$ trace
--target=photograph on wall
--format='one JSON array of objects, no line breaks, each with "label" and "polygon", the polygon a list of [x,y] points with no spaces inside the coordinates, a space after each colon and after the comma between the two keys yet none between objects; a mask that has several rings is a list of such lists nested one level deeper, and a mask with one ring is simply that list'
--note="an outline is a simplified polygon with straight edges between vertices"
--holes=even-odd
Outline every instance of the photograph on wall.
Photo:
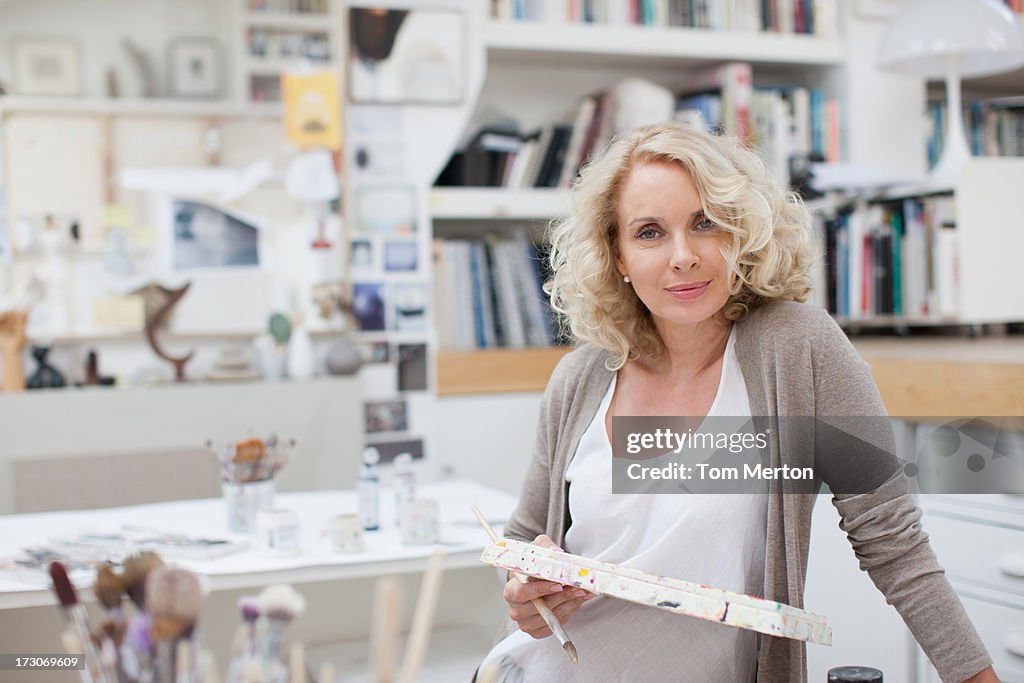
[{"label": "photograph on wall", "polygon": [[258,234],[260,227],[254,219],[235,212],[229,212],[202,202],[178,199],[173,201],[172,244],[172,263],[175,270],[251,267],[259,266]]},{"label": "photograph on wall", "polygon": [[386,327],[385,288],[384,283],[356,282],[353,286],[353,312],[358,321],[361,331],[384,331]]},{"label": "photograph on wall", "polygon": [[355,207],[355,230],[362,233],[371,233],[389,236],[414,234],[417,229],[417,213],[416,192],[412,186],[397,185],[399,186],[365,186],[356,188]]},{"label": "photograph on wall", "polygon": [[360,345],[360,351],[365,364],[384,364],[389,363],[391,355],[390,343],[385,340],[366,343]]},{"label": "photograph on wall", "polygon": [[377,271],[374,255],[375,250],[373,241],[369,238],[359,238],[350,240],[349,260],[350,268],[353,273],[371,273]]},{"label": "photograph on wall", "polygon": [[370,401],[364,402],[364,430],[366,434],[385,432],[399,432],[408,430],[407,402],[403,400],[390,400],[386,401]]},{"label": "photograph on wall", "polygon": [[349,75],[351,101],[358,103],[415,104],[458,104],[463,96],[466,66],[465,18],[461,12],[438,9],[397,9],[362,7],[349,9],[350,45],[351,49]]},{"label": "photograph on wall", "polygon": [[394,329],[398,332],[425,332],[427,327],[426,314],[430,289],[425,283],[419,282],[404,282],[391,285],[391,299],[393,310]]},{"label": "photograph on wall", "polygon": [[338,74],[329,70],[322,70],[312,74],[286,73],[282,76],[282,88],[285,116],[285,130],[287,138],[302,149],[316,148],[336,150],[341,148],[341,109]]},{"label": "photograph on wall", "polygon": [[425,344],[399,344],[397,348],[398,364],[398,391],[422,391],[427,389],[427,349]]},{"label": "photograph on wall", "polygon": [[393,461],[397,455],[404,453],[410,453],[415,461],[424,458],[424,445],[422,439],[409,439],[394,441],[378,441],[368,439],[367,445],[371,445],[378,449],[381,457],[380,463],[389,463]]},{"label": "photograph on wall", "polygon": [[419,246],[417,242],[408,240],[394,241],[389,240],[384,243],[384,270],[390,272],[413,272],[417,270]]},{"label": "photograph on wall", "polygon": [[170,94],[177,97],[214,98],[222,95],[222,70],[220,48],[215,40],[208,38],[183,38],[172,41],[168,47],[167,57],[168,79]]},{"label": "photograph on wall", "polygon": [[406,150],[403,137],[405,122],[400,108],[394,107],[370,105],[352,105],[346,111],[351,137],[346,146],[346,152],[349,156],[349,167],[357,178],[398,179],[406,175]]},{"label": "photograph on wall", "polygon": [[78,95],[80,90],[80,82],[78,46],[73,40],[54,38],[42,38],[38,39],[15,39],[13,49],[13,66],[16,95],[47,95],[70,96]]}]

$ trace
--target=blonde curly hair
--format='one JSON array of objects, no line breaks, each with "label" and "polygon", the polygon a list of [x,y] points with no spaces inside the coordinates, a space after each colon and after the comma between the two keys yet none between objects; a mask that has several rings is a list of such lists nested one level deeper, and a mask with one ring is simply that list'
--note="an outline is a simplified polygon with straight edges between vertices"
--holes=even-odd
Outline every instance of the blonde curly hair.
[{"label": "blonde curly hair", "polygon": [[614,354],[609,369],[616,370],[633,358],[659,358],[665,349],[649,311],[616,270],[619,194],[634,164],[652,161],[678,163],[690,176],[698,192],[705,215],[731,237],[723,242],[722,254],[735,276],[723,313],[729,320],[742,320],[751,308],[771,299],[806,301],[813,285],[808,270],[815,257],[810,242],[811,214],[800,199],[775,179],[759,156],[734,138],[714,135],[682,123],[666,122],[630,130],[616,137],[600,156],[587,163],[572,188],[573,212],[550,225],[550,262],[554,275],[544,286],[562,323],[577,341],[590,341]]}]

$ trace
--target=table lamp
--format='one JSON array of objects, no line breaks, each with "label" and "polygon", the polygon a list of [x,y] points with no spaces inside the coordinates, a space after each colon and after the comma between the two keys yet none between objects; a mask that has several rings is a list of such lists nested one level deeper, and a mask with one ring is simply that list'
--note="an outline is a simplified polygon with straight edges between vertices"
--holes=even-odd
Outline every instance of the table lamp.
[{"label": "table lamp", "polygon": [[340,182],[335,171],[331,153],[325,150],[315,150],[304,153],[292,161],[287,168],[285,179],[286,192],[293,197],[307,201],[313,209],[316,217],[317,229],[312,247],[318,249],[327,249],[332,246],[326,235],[326,221],[329,202],[339,197],[340,191]]},{"label": "table lamp", "polygon": [[970,155],[963,124],[960,85],[962,76],[979,77],[1010,71],[1024,64],[1024,35],[1009,9],[999,0],[911,0],[891,21],[881,42],[879,65],[884,68],[932,79],[945,78],[947,108],[945,133],[941,158],[932,171],[930,185],[952,186]]}]

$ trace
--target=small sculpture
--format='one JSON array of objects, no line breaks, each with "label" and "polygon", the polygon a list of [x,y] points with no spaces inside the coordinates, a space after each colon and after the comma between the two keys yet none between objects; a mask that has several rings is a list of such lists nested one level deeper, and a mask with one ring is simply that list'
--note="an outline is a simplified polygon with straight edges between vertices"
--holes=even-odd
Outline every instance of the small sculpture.
[{"label": "small sculpture", "polygon": [[56,388],[64,387],[66,383],[64,376],[55,368],[47,363],[46,359],[50,350],[49,346],[34,345],[31,352],[38,364],[37,369],[28,380],[27,385],[27,389],[33,389]]},{"label": "small sculpture", "polygon": [[166,321],[179,301],[187,292],[192,283],[187,283],[175,291],[156,284],[150,284],[141,290],[145,302],[146,316],[145,331],[147,340],[155,353],[160,357],[170,362],[175,367],[175,381],[182,382],[186,379],[184,371],[185,364],[194,357],[194,350],[182,357],[172,357],[162,350],[156,336],[157,331],[165,327]]}]

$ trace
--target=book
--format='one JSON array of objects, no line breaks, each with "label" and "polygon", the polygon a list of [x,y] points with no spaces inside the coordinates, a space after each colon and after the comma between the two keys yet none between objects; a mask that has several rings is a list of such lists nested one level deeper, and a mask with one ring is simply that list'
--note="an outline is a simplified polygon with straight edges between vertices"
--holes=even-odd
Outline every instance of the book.
[{"label": "book", "polygon": [[726,64],[694,70],[687,75],[684,88],[678,95],[719,94],[722,102],[722,117],[724,133],[737,137],[746,144],[750,142],[750,109],[753,90],[752,69],[750,63],[738,62],[731,62]]}]

